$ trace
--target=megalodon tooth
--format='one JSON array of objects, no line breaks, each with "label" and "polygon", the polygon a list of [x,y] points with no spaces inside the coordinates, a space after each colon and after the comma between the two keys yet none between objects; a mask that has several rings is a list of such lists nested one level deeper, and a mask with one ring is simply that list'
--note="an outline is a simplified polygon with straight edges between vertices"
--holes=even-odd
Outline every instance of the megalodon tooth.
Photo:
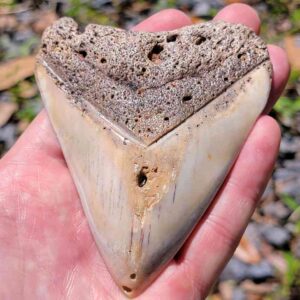
[{"label": "megalodon tooth", "polygon": [[71,18],[61,18],[44,32],[41,48],[37,60],[36,75],[41,94],[78,192],[93,235],[102,256],[113,278],[127,296],[134,297],[143,291],[158,275],[179,250],[203,214],[222,184],[258,116],[263,111],[269,95],[271,83],[271,66],[266,44],[248,28],[242,25],[216,21],[190,26],[175,31],[151,33],[127,31],[100,25],[90,24],[82,32]]}]

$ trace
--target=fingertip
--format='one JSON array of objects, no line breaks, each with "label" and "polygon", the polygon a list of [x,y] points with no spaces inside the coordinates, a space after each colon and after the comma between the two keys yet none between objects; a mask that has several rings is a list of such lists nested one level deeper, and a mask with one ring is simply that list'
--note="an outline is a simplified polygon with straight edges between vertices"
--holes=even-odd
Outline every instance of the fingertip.
[{"label": "fingertip", "polygon": [[280,143],[281,135],[281,129],[277,121],[273,118],[267,115],[265,115],[260,117],[256,123],[256,124],[254,129],[257,136],[259,136],[259,144],[264,148],[268,148],[263,151],[266,153],[270,153],[270,151],[278,151]]},{"label": "fingertip", "polygon": [[269,102],[265,110],[265,114],[269,112],[283,91],[285,87],[289,77],[290,69],[290,65],[288,61],[287,55],[283,48],[273,45],[268,45],[268,49],[270,58],[272,63],[273,69],[272,84],[270,97]]},{"label": "fingertip", "polygon": [[245,25],[252,29],[252,30],[258,34],[260,30],[260,23],[261,25],[260,19],[257,12],[253,8],[248,5],[240,3],[236,3],[228,6],[223,9],[215,16],[214,20],[221,20],[226,21],[232,23],[240,23]]},{"label": "fingertip", "polygon": [[176,9],[165,9],[151,16],[131,29],[134,31],[142,31],[151,32],[164,31],[173,30],[184,26],[191,25],[192,23],[191,19],[184,13],[183,12]]}]

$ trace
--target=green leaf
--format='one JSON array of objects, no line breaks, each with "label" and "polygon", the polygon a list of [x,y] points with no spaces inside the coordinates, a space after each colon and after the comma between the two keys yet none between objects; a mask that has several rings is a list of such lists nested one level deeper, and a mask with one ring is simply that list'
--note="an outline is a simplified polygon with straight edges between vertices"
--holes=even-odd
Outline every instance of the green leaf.
[{"label": "green leaf", "polygon": [[291,15],[291,19],[294,25],[296,25],[300,24],[300,8],[297,9],[293,10],[295,11],[292,11]]},{"label": "green leaf", "polygon": [[298,112],[300,112],[300,97],[295,98],[297,99],[292,99],[287,97],[282,96],[284,97],[280,97],[276,104],[275,103],[274,109],[276,112],[284,116],[285,117],[293,117]]},{"label": "green leaf", "polygon": [[290,84],[294,84],[298,81],[300,80],[300,70],[298,70],[292,69],[290,74],[289,81]]},{"label": "green leaf", "polygon": [[284,204],[288,207],[293,211],[294,211],[300,207],[300,206],[293,197],[290,196],[286,194],[282,195],[281,194],[281,198]]},{"label": "green leaf", "polygon": [[284,277],[284,286],[287,293],[293,285],[298,284],[300,284],[300,260],[295,257],[291,252],[284,252],[284,257],[287,264],[287,271]]},{"label": "green leaf", "polygon": [[22,109],[19,110],[16,115],[18,119],[31,122],[36,116],[38,114],[39,110],[39,108],[36,101],[27,101]]}]

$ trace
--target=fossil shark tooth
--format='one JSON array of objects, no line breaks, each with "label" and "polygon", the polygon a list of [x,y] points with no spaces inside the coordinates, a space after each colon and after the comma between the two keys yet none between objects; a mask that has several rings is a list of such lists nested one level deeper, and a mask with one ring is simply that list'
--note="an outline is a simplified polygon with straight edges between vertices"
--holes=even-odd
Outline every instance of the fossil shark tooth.
[{"label": "fossil shark tooth", "polygon": [[265,44],[248,27],[221,22],[209,22],[174,31],[157,33],[133,32],[97,25],[88,25],[83,32],[79,31],[77,25],[72,19],[62,18],[45,31],[36,69],[38,84],[53,127],[57,135],[82,202],[83,207],[98,247],[112,276],[127,296],[133,297],[142,292],[158,275],[181,247],[203,214],[224,180],[254,123],[266,104],[270,89],[271,66]]}]

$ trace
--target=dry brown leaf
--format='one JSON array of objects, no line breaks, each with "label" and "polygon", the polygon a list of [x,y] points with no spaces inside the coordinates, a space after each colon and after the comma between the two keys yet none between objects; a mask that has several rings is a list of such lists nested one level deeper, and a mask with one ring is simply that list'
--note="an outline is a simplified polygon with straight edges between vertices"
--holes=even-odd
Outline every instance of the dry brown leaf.
[{"label": "dry brown leaf", "polygon": [[233,295],[233,289],[234,287],[232,281],[222,281],[224,282],[220,282],[218,287],[221,295],[221,299],[224,300],[231,300]]},{"label": "dry brown leaf", "polygon": [[17,125],[18,133],[20,134],[24,132],[27,128],[29,126],[30,122],[25,120],[20,120],[22,121],[18,122],[18,127]]},{"label": "dry brown leaf", "polygon": [[261,256],[259,252],[254,245],[252,245],[248,238],[245,236],[243,236],[234,254],[234,255],[242,261],[249,264],[254,264],[258,263],[261,259]]},{"label": "dry brown leaf", "polygon": [[15,16],[9,15],[0,15],[0,31],[6,31],[10,30],[10,31],[16,28],[18,24]]},{"label": "dry brown leaf", "polygon": [[12,60],[4,63],[0,65],[0,91],[3,90],[9,89],[20,81],[28,77],[33,75],[34,71],[35,63],[35,57],[33,56],[26,56],[28,57],[23,57]]},{"label": "dry brown leaf", "polygon": [[214,294],[210,296],[209,300],[223,300],[219,294]]},{"label": "dry brown leaf", "polygon": [[20,93],[19,91],[19,96],[26,99],[31,98],[37,94],[38,90],[36,85],[27,81],[21,81],[19,85]]},{"label": "dry brown leaf", "polygon": [[285,259],[281,253],[279,252],[275,252],[271,253],[266,257],[269,262],[283,275],[286,274],[287,270],[287,263]]},{"label": "dry brown leaf", "polygon": [[16,103],[8,102],[0,102],[0,127],[1,127],[7,123],[7,122],[15,111],[16,111],[18,107]]},{"label": "dry brown leaf", "polygon": [[205,20],[201,18],[197,17],[191,17],[192,22],[193,24],[197,24],[200,23],[205,22]]},{"label": "dry brown leaf", "polygon": [[245,1],[237,0],[225,0],[225,3],[227,4],[240,3]]},{"label": "dry brown leaf", "polygon": [[227,4],[240,3],[244,3],[249,5],[253,5],[258,3],[261,1],[259,0],[225,0],[226,5]]},{"label": "dry brown leaf", "polygon": [[247,293],[246,299],[249,300],[264,300],[264,296],[262,295],[257,294],[253,293]]},{"label": "dry brown leaf", "polygon": [[268,282],[257,284],[249,280],[247,280],[242,283],[241,282],[241,287],[247,292],[249,292],[258,295],[263,295],[271,293],[275,291],[279,284]]},{"label": "dry brown leaf", "polygon": [[57,15],[52,11],[47,11],[43,12],[38,15],[38,19],[33,23],[32,27],[34,31],[38,33],[42,33],[43,31],[55,21],[58,19]]},{"label": "dry brown leaf", "polygon": [[300,35],[296,35],[294,36],[289,36],[285,37],[284,42],[285,47],[288,57],[290,63],[293,69],[295,69],[300,70]]},{"label": "dry brown leaf", "polygon": [[142,2],[134,1],[131,7],[132,11],[135,12],[141,12],[143,11],[151,8],[151,4],[146,2]]}]

